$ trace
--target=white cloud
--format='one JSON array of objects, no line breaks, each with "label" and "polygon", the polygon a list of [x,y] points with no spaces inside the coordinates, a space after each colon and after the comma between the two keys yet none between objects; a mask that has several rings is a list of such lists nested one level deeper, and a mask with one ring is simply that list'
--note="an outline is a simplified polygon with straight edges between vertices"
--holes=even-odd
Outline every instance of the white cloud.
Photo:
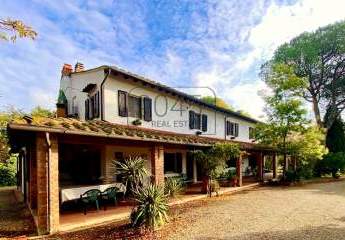
[{"label": "white cloud", "polygon": [[[345,19],[344,11],[345,7],[345,1],[341,0],[331,0],[327,1],[321,0],[301,0],[290,6],[280,6],[274,2],[269,6],[266,13],[262,18],[260,22],[250,30],[248,41],[250,51],[249,51],[238,58],[234,67],[237,71],[239,75],[251,71],[259,72],[259,68],[262,63],[270,58],[277,47],[282,44],[289,41],[293,38],[306,31],[313,31],[320,27]],[[229,87],[228,95],[235,107],[249,112],[254,116],[258,117],[263,114],[263,108],[264,104],[262,98],[256,93],[261,87],[265,87],[256,74],[256,77],[249,82],[241,83],[233,87]],[[255,67],[251,66],[255,63]]]},{"label": "white cloud", "polygon": [[263,113],[263,109],[265,104],[262,98],[258,96],[258,92],[263,89],[267,89],[267,87],[263,81],[257,79],[257,81],[245,84],[238,85],[227,90],[228,95],[227,99],[231,101],[236,109],[243,110],[253,116],[260,119],[264,119]]},{"label": "white cloud", "polygon": [[[59,83],[60,69],[63,63],[83,62],[87,68],[105,64],[118,65],[174,87],[185,86],[206,86],[216,90],[217,95],[227,100],[237,108],[246,111],[257,117],[262,114],[263,103],[257,92],[261,87],[265,87],[257,75],[261,63],[269,58],[276,47],[303,32],[313,30],[320,26],[340,20],[345,16],[343,12],[345,0],[301,0],[291,5],[280,5],[273,1],[249,1],[210,0],[196,5],[170,1],[153,6],[151,1],[122,1],[106,0],[101,4],[91,0],[81,2],[65,0],[58,1],[34,0],[30,3],[12,0],[4,0],[0,9],[0,16],[10,16],[22,19],[36,29],[40,35],[35,42],[19,40],[16,44],[0,44],[0,67],[3,71],[0,75],[0,105],[14,104],[27,110],[39,103],[54,107]],[[200,90],[196,91],[210,96],[209,90]]]},{"label": "white cloud", "polygon": [[345,7],[345,1],[341,0],[301,0],[290,6],[279,6],[273,2],[268,8],[266,13],[262,18],[261,22],[250,31],[250,35],[248,40],[254,51],[260,51],[261,53],[258,57],[266,59],[270,57],[275,49],[280,45],[291,40],[294,37],[306,31],[312,31],[322,26],[333,23],[337,21],[345,19],[344,11]]}]

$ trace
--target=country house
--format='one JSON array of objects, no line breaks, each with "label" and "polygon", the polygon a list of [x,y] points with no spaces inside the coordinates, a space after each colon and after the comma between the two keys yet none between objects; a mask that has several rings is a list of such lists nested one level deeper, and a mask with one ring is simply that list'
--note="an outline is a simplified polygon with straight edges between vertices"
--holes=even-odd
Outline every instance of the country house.
[{"label": "country house", "polygon": [[62,205],[66,201],[76,200],[86,190],[93,186],[103,190],[108,186],[119,183],[113,163],[131,155],[139,155],[146,159],[147,168],[151,173],[150,181],[161,185],[167,177],[182,176],[191,184],[200,181],[202,177],[197,161],[188,153],[192,150],[206,148],[217,142],[229,141],[238,143],[246,154],[237,159],[229,159],[229,167],[236,168],[239,187],[247,175],[255,178],[259,181],[263,179],[265,155],[273,158],[273,176],[275,178],[277,165],[275,154],[272,150],[256,143],[253,139],[253,133],[257,120],[203,101],[181,91],[113,66],[102,66],[86,70],[80,62],[73,67],[66,63],[62,69],[57,107],[57,118],[33,118],[27,117],[13,121],[8,127],[12,152],[18,153],[18,187],[33,215],[40,234],[58,232],[63,219]]}]

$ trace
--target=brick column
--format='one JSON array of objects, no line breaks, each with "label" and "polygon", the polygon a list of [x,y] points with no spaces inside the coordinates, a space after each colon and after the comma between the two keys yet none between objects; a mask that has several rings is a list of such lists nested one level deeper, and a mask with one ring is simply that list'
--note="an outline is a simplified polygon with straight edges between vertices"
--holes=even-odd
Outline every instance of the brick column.
[{"label": "brick column", "polygon": [[[28,159],[24,159],[25,161],[29,161],[29,176],[30,174],[29,181],[29,200],[28,198],[29,205],[31,209],[36,209],[37,205],[37,169],[36,150],[36,144],[32,144],[28,150],[27,148],[26,157]],[[25,181],[24,184],[26,184]]]},{"label": "brick column", "polygon": [[50,149],[50,155],[49,153],[49,149],[46,141],[46,137],[44,133],[38,133],[36,139],[36,149],[37,171],[37,225],[39,234],[53,233],[58,230],[59,222],[59,192],[58,169],[58,145],[56,136],[50,135],[51,148]]},{"label": "brick column", "polygon": [[241,187],[242,185],[242,154],[240,154],[240,155],[236,160],[236,172],[238,180],[237,185],[237,186]]},{"label": "brick column", "polygon": [[263,153],[259,153],[258,155],[257,153],[257,158],[258,174],[257,172],[258,176],[258,178],[261,182],[263,179],[263,161],[264,157]]},{"label": "brick column", "polygon": [[58,144],[58,140],[56,135],[50,135],[51,146],[50,165],[50,177],[49,181],[50,185],[50,193],[49,191],[50,198],[50,233],[54,233],[58,231],[59,225],[60,210],[59,207],[59,166],[58,168],[59,161]]},{"label": "brick column", "polygon": [[152,180],[154,184],[164,184],[164,148],[165,147],[156,145],[152,147],[151,154],[151,158],[152,176]]},{"label": "brick column", "polygon": [[273,179],[277,178],[277,158],[276,154],[273,154],[272,158],[273,157],[272,161],[273,167],[272,165],[273,173]]}]

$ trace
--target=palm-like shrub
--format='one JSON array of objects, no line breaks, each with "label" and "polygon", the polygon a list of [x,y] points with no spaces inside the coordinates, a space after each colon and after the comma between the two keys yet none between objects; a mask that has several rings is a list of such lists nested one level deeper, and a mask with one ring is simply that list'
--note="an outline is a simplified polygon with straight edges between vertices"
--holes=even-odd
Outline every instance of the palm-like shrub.
[{"label": "palm-like shrub", "polygon": [[138,205],[132,210],[131,217],[131,221],[133,226],[139,226],[144,225],[147,227],[155,229],[155,228],[160,226],[166,222],[167,220],[168,204],[167,197],[164,193],[164,188],[157,185],[150,184],[147,186],[139,189],[135,193],[134,197]]},{"label": "palm-like shrub", "polygon": [[145,166],[145,159],[139,156],[130,156],[126,158],[125,158],[123,162],[114,161],[113,164],[114,168],[116,168],[116,174],[121,176],[123,182],[127,188],[127,191],[130,191],[130,193],[136,192],[140,189],[139,188],[143,186],[144,179],[149,175],[148,171]]},{"label": "palm-like shrub", "polygon": [[164,190],[165,194],[166,194],[171,197],[174,197],[183,190],[183,183],[181,179],[179,178],[173,177],[169,177],[171,178],[167,178],[166,182],[165,180]]}]

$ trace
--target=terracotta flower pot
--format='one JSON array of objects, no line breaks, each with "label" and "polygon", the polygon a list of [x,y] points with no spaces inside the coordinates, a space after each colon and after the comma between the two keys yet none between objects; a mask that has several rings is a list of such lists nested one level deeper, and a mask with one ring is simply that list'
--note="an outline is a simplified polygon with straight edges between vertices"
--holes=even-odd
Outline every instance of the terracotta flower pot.
[{"label": "terracotta flower pot", "polygon": [[232,187],[236,187],[238,182],[238,179],[237,178],[233,178],[232,177],[231,182]]},{"label": "terracotta flower pot", "polygon": [[203,177],[202,180],[202,188],[201,192],[205,194],[208,193],[209,182],[209,178],[207,177]]}]

